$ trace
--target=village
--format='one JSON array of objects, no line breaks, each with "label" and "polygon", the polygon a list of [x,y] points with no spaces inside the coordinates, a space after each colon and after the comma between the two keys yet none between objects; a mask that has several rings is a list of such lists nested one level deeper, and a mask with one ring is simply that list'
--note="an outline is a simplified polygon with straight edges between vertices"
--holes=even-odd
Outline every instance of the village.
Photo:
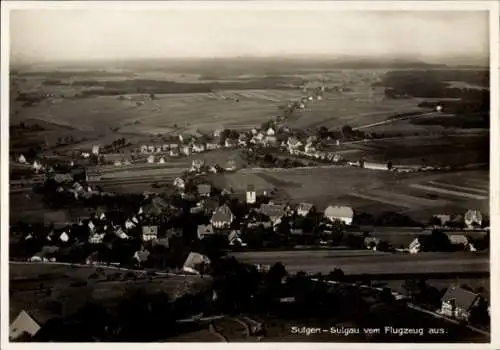
[{"label": "village", "polygon": [[[316,249],[325,250],[368,251],[393,254],[395,258],[406,255],[417,256],[431,252],[475,254],[489,250],[489,222],[478,209],[470,209],[460,215],[435,213],[427,222],[418,224],[401,214],[386,213],[376,220],[398,232],[398,227],[417,226],[412,236],[384,236],[371,231],[374,226],[366,225],[366,215],[351,207],[332,203],[323,210],[318,210],[313,202],[288,203],[274,197],[276,193],[258,190],[250,184],[242,194],[230,188],[218,188],[206,176],[210,174],[233,173],[241,169],[233,159],[221,164],[209,164],[195,155],[224,149],[237,150],[261,167],[279,167],[279,154],[294,157],[294,161],[284,161],[283,167],[323,166],[309,162],[314,159],[335,166],[364,168],[368,171],[406,171],[445,170],[428,167],[393,167],[390,161],[386,164],[344,159],[342,155],[321,150],[323,145],[331,141],[338,148],[342,142],[329,137],[289,135],[290,130],[277,128],[273,121],[259,128],[239,133],[233,130],[222,130],[210,136],[174,135],[167,141],[145,144],[135,147],[122,139],[104,147],[94,145],[91,150],[59,156],[56,163],[50,156],[28,159],[21,155],[15,161],[30,171],[32,180],[13,181],[22,190],[28,183],[56,212],[46,214],[41,221],[33,223],[11,223],[11,260],[33,263],[56,263],[92,266],[108,266],[126,269],[197,275],[210,273],[210,262],[214,252],[231,252]],[[101,171],[106,167],[120,171],[145,166],[161,166],[181,157],[192,157],[191,165],[169,183],[142,193],[119,193],[104,190],[100,187],[114,170]],[[465,322],[476,305],[484,305],[484,299],[477,293],[452,283],[442,298],[443,304],[437,314]],[[30,318],[28,309],[13,322],[21,324]],[[271,268],[270,264],[256,263],[256,268],[263,273]],[[132,150],[126,156],[116,151],[127,147]],[[148,182],[158,178],[139,177],[139,181]],[[310,273],[327,274],[322,267]],[[282,297],[282,302],[289,303],[290,297]]]}]

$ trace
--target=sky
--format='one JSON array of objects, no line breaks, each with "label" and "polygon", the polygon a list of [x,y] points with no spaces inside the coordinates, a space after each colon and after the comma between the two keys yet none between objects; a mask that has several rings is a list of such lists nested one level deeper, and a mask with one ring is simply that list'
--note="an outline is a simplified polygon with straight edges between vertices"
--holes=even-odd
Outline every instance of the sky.
[{"label": "sky", "polygon": [[395,12],[382,11],[266,10],[233,9],[212,11],[192,8],[188,10],[176,8],[151,10],[59,9],[13,10],[10,15],[10,44],[12,61],[46,61],[155,58],[190,58],[250,56],[353,56],[376,57],[384,56],[407,57],[430,61],[444,61],[459,56],[484,58],[489,56],[488,13],[476,11],[405,11]]}]

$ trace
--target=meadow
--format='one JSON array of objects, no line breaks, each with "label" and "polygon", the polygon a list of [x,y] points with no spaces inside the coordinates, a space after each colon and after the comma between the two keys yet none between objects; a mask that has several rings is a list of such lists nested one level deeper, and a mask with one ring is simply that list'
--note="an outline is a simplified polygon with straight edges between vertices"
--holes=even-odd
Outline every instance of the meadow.
[{"label": "meadow", "polygon": [[128,292],[135,289],[147,287],[148,291],[161,291],[166,293],[173,299],[179,297],[185,293],[203,289],[210,285],[210,279],[196,276],[158,276],[150,278],[146,276],[146,272],[130,271],[91,266],[77,266],[73,267],[69,265],[42,263],[11,263],[9,268],[10,278],[10,318],[14,317],[23,309],[44,310],[49,302],[56,301],[65,304],[68,309],[78,310],[89,297],[104,303],[115,303]]},{"label": "meadow", "polygon": [[428,252],[414,255],[410,254],[396,254],[368,251],[319,250],[319,251],[250,252],[232,253],[230,254],[240,261],[245,263],[271,265],[279,261],[285,266],[288,272],[294,273],[301,271],[311,274],[320,273],[327,274],[335,268],[341,268],[346,275],[374,274],[372,275],[385,274],[464,273],[471,272],[484,273],[489,271],[489,258],[487,254],[454,253],[440,253]]}]

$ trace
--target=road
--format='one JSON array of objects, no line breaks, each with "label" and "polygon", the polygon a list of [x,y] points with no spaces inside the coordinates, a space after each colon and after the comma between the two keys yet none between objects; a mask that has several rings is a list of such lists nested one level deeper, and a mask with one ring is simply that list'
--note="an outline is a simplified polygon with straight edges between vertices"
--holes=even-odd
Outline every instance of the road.
[{"label": "road", "polygon": [[391,119],[386,120],[374,123],[364,125],[352,128],[352,130],[360,130],[372,127],[390,124],[396,122],[411,119],[417,119],[427,117],[433,115],[437,113],[436,111],[431,111],[433,112],[423,112],[420,114]]}]

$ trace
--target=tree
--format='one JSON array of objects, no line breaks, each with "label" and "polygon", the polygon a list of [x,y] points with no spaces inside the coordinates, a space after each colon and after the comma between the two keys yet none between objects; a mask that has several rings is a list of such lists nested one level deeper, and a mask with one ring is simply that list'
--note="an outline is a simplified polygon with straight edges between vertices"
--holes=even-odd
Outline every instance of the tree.
[{"label": "tree", "polygon": [[328,280],[333,281],[344,281],[345,277],[344,272],[339,268],[335,268],[335,269],[331,271],[328,275]]},{"label": "tree", "polygon": [[317,134],[320,139],[326,139],[324,138],[328,137],[329,129],[324,126],[320,126],[322,127],[318,128]]},{"label": "tree", "polygon": [[344,139],[348,139],[353,137],[354,135],[352,127],[348,125],[344,125],[341,130],[342,136]]}]

